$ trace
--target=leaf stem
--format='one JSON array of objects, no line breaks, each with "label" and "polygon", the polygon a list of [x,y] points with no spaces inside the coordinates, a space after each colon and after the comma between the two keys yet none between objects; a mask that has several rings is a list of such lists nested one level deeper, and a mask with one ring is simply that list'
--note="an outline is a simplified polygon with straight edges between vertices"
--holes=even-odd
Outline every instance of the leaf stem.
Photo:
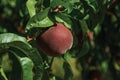
[{"label": "leaf stem", "polygon": [[51,70],[52,64],[54,60],[54,58],[53,56],[49,64],[50,68],[49,66],[49,70]]}]

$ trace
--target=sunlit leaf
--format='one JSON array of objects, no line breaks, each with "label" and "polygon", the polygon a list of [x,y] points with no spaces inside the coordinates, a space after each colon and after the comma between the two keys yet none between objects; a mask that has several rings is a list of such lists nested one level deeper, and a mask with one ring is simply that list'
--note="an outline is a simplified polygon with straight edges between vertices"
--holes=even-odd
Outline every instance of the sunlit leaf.
[{"label": "sunlit leaf", "polygon": [[69,2],[73,4],[79,2],[80,2],[80,0],[68,0],[71,1]]},{"label": "sunlit leaf", "polygon": [[0,70],[0,80],[8,80],[7,76],[6,76],[4,71],[1,67]]},{"label": "sunlit leaf", "polygon": [[39,13],[38,13],[31,18],[28,22],[26,27],[26,31],[30,30],[31,28],[40,27],[49,27],[54,24],[50,19],[48,16],[49,12],[49,9],[51,8],[48,8],[43,11]]},{"label": "sunlit leaf", "polygon": [[69,17],[69,16],[62,13],[58,13],[57,15],[56,13],[55,19],[56,17],[56,21],[63,23],[64,23],[64,25],[70,29],[72,29],[72,22]]},{"label": "sunlit leaf", "polygon": [[[33,80],[33,71],[32,73],[33,67],[33,63],[29,58],[25,57],[21,58],[20,57],[21,66],[22,64],[23,74],[23,80]],[[28,77],[28,75],[29,75],[29,76]]]},{"label": "sunlit leaf", "polygon": [[26,43],[27,41],[24,37],[16,35],[17,34],[9,33],[3,33],[5,34],[0,34],[0,43],[7,43],[15,41],[21,41]]},{"label": "sunlit leaf", "polygon": [[36,13],[35,9],[36,11],[35,6],[35,5],[37,1],[35,0],[28,0],[26,3],[26,5],[28,9],[30,16],[31,17],[33,17]]},{"label": "sunlit leaf", "polygon": [[9,56],[8,53],[4,53],[2,56],[1,67],[3,68],[4,72],[11,72],[12,70],[12,61]]}]

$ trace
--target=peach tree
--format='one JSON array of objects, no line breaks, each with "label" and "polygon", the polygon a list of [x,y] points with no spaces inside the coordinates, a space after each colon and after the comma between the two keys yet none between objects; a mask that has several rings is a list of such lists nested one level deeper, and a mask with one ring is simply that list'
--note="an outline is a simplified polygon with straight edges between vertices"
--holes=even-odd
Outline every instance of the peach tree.
[{"label": "peach tree", "polygon": [[[80,80],[82,79],[80,66],[84,69],[85,66],[83,62],[89,60],[85,58],[87,57],[92,53],[98,52],[94,55],[102,55],[102,49],[107,46],[111,48],[114,46],[120,47],[120,38],[118,38],[120,32],[120,28],[117,26],[120,26],[119,22],[120,18],[120,13],[119,15],[120,10],[119,1],[117,0],[13,0],[9,1],[5,0],[1,0],[0,3],[0,80]],[[77,64],[79,69],[75,68]]]}]

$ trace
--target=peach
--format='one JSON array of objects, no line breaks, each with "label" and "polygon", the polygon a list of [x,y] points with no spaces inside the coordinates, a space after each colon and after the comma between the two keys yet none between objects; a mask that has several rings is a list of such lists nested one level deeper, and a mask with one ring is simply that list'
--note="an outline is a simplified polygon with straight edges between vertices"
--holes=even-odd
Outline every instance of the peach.
[{"label": "peach", "polygon": [[59,56],[65,53],[66,53],[66,51],[70,49],[72,47],[73,43],[73,36],[71,32],[66,26],[61,23],[55,23],[57,24],[51,27],[42,34],[37,38],[37,42],[41,50],[46,54],[52,56]]}]

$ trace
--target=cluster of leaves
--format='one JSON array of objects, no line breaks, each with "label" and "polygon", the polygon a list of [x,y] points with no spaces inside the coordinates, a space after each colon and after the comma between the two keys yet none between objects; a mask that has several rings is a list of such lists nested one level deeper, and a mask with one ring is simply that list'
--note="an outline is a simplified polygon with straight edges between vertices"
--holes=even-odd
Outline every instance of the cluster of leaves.
[{"label": "cluster of leaves", "polygon": [[[40,34],[45,30],[52,26],[53,25],[57,22],[61,22],[69,28],[73,34],[74,39],[74,43],[72,49],[67,52],[63,57],[65,61],[63,67],[65,71],[64,79],[67,80],[72,80],[73,75],[69,64],[66,60],[68,54],[77,59],[82,57],[86,55],[89,51],[98,50],[102,46],[110,45],[111,46],[120,46],[120,38],[118,37],[120,33],[119,23],[120,17],[119,10],[120,12],[120,7],[119,5],[115,6],[112,5],[117,3],[113,3],[113,0],[27,0],[29,1],[23,0],[14,0],[10,1],[6,0],[1,0],[0,3],[0,33],[4,33],[4,34],[0,34],[0,71],[0,79],[3,80],[17,80],[15,79],[22,80],[49,80],[51,76],[47,74],[49,74],[49,65],[47,69],[45,68],[49,61],[49,56],[45,55],[39,50],[37,48],[36,43],[34,43],[34,41],[28,43],[27,38],[26,40],[27,37],[32,38],[36,38],[36,36]],[[94,32],[94,36],[93,42],[96,44],[92,45],[91,40],[85,35],[90,32]],[[22,34],[23,37],[16,35],[17,34]],[[61,8],[60,9],[57,7],[61,6]],[[11,33],[5,33],[6,32],[13,32]],[[48,79],[45,79],[47,75]],[[13,19],[10,18],[12,17]]]},{"label": "cluster of leaves", "polygon": [[[28,41],[23,37],[19,36],[15,34],[9,33],[4,33],[6,34],[1,34],[0,37],[0,53],[1,57],[0,58],[1,62],[0,60],[1,72],[0,70],[1,75],[0,79],[3,80],[16,80],[14,79],[23,80],[33,80],[33,76],[34,74],[34,79],[37,80],[41,80],[42,74],[44,71],[44,67],[42,66],[44,66],[42,62],[42,59],[39,53],[36,49],[32,48],[32,46],[26,42]],[[34,67],[34,72],[33,70]]]},{"label": "cluster of leaves", "polygon": [[[62,0],[59,1],[55,0],[50,0],[49,2],[43,1],[38,1],[38,2],[34,0],[32,2],[28,0],[27,2],[27,6],[30,16],[31,17],[26,26],[26,31],[29,33],[27,34],[31,37],[36,35],[34,35],[37,31],[40,35],[40,32],[42,32],[42,29],[51,27],[51,26],[55,24],[55,22],[60,22],[62,23],[72,31],[74,38],[74,44],[71,50],[70,51],[71,55],[78,58],[84,55],[88,52],[90,48],[89,41],[86,36],[87,33],[91,31],[91,32],[95,32],[95,36],[97,34],[99,34],[102,22],[103,22],[105,14],[106,14],[107,7],[110,6],[111,2],[112,1],[106,1],[86,0],[74,0],[65,1],[67,0],[62,1]],[[81,39],[82,43],[79,43],[79,38]],[[60,9],[57,7],[62,6]],[[36,30],[32,28],[37,28]],[[44,3],[48,3],[47,5]],[[37,6],[38,5],[40,6]]]}]

